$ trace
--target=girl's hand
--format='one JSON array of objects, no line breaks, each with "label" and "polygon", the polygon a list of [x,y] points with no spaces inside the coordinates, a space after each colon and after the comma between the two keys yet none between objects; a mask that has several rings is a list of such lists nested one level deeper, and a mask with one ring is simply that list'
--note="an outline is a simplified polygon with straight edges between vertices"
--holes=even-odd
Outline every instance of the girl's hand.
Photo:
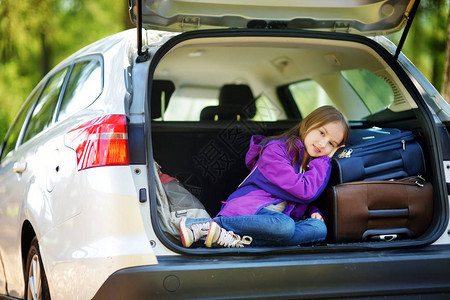
[{"label": "girl's hand", "polygon": [[332,158],[338,149],[345,147],[345,145],[340,145],[342,146],[336,147],[330,152],[328,156],[331,158]]},{"label": "girl's hand", "polygon": [[323,223],[324,221],[324,220],[321,214],[316,212],[312,214],[311,213],[311,218],[313,218],[321,220]]}]

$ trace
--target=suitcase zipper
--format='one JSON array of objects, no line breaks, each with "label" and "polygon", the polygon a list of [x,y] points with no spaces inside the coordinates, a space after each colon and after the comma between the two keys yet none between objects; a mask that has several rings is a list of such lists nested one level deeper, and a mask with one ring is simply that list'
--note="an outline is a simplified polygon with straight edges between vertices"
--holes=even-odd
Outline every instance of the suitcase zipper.
[{"label": "suitcase zipper", "polygon": [[[364,149],[364,147],[359,147],[361,148],[354,148],[344,149],[338,156],[338,158],[349,158],[351,157],[353,152],[356,151]],[[406,140],[401,140],[402,147],[401,145],[401,147],[404,152],[406,149]],[[369,154],[373,152],[373,151],[377,151],[377,149],[370,149],[374,147],[369,147],[370,151],[369,149],[365,154]],[[392,149],[394,149],[396,148],[395,144],[396,143],[392,144]],[[384,148],[386,149],[382,149],[381,151],[390,150],[390,148]]]},{"label": "suitcase zipper", "polygon": [[351,153],[353,152],[353,149],[345,149],[337,156],[340,158],[347,158],[351,157]]},{"label": "suitcase zipper", "polygon": [[385,180],[363,181],[357,181],[349,182],[338,184],[339,185],[345,185],[374,184],[392,184],[411,185],[415,185],[420,187],[424,187],[427,182],[425,178],[421,175],[417,175],[415,176],[411,176],[396,180]]},{"label": "suitcase zipper", "polygon": [[[358,156],[359,150],[367,151],[363,154],[370,154],[374,152],[389,150],[395,149],[399,142],[399,137],[392,136],[389,140],[379,141],[374,143],[370,143],[367,145],[361,145],[360,147],[354,148],[343,149],[342,153],[337,154],[338,158],[349,158],[353,155]],[[406,152],[406,142],[413,141],[415,140],[414,134],[411,132],[403,135],[400,141],[402,150]],[[367,137],[362,137],[363,140],[367,139]],[[381,147],[383,149],[380,149],[380,145]]]}]

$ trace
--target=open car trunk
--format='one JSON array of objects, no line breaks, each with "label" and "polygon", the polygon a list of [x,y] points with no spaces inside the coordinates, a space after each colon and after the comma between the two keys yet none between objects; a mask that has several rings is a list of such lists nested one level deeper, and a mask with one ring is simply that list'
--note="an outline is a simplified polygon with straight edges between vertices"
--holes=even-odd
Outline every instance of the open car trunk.
[{"label": "open car trunk", "polygon": [[[293,126],[314,109],[322,105],[334,105],[348,118],[351,129],[370,128],[395,128],[412,131],[416,140],[422,148],[425,168],[423,177],[434,186],[434,194],[431,202],[432,220],[422,235],[414,237],[401,237],[388,241],[375,241],[359,240],[347,242],[337,242],[330,237],[321,244],[314,247],[291,247],[230,249],[182,248],[180,242],[165,235],[159,222],[163,216],[158,216],[157,210],[152,210],[152,222],[160,238],[170,249],[198,254],[238,251],[243,252],[276,251],[323,251],[344,249],[404,247],[433,243],[443,231],[445,199],[434,180],[440,176],[440,167],[433,146],[436,129],[426,116],[428,110],[418,92],[390,53],[369,38],[347,34],[281,30],[271,32],[247,29],[231,30],[208,30],[181,34],[173,38],[156,52],[150,65],[149,88],[149,114],[151,118],[150,129],[153,158],[161,167],[162,172],[177,178],[190,192],[200,200],[212,218],[218,213],[223,203],[251,171],[245,167],[245,157],[251,136],[257,134],[268,136],[280,134]],[[215,112],[215,107],[220,106],[219,94],[222,87],[227,85],[244,85],[249,87],[252,93],[246,98],[239,93],[231,97],[241,105],[238,112]],[[328,215],[326,206],[323,210],[329,233],[333,231],[332,216]],[[156,207],[158,199],[152,199],[151,207]],[[320,208],[328,204],[316,203]]]}]

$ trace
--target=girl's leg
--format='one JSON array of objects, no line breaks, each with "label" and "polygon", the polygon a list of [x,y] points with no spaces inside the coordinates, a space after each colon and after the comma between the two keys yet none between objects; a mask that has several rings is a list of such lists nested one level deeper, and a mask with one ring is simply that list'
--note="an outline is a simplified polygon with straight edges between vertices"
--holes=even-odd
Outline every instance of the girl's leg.
[{"label": "girl's leg", "polygon": [[294,233],[288,238],[284,238],[277,240],[257,239],[252,242],[251,246],[258,246],[262,247],[267,246],[294,246],[303,245],[305,246],[317,244],[325,240],[327,233],[327,228],[324,222],[317,219],[309,218],[301,221],[295,222],[295,226]]},{"label": "girl's leg", "polygon": [[256,215],[251,215],[231,217],[217,217],[213,219],[218,225],[225,229],[233,232],[241,236],[249,236],[253,238],[252,246],[279,245],[285,245],[294,236],[296,228],[294,220],[285,214],[265,209],[263,209]]},{"label": "girl's leg", "polygon": [[309,219],[302,220],[295,223],[295,232],[292,238],[289,240],[288,245],[311,245],[319,243],[325,240],[327,233],[327,228],[324,222],[320,220],[313,218],[307,218]]},{"label": "girl's leg", "polygon": [[[322,242],[326,238],[327,230],[325,223],[317,219],[311,218],[296,222],[291,218],[285,214],[263,209],[257,215],[253,215],[230,217],[217,217],[213,219],[220,227],[233,232],[241,236],[249,236],[253,238],[252,246],[276,246],[299,245],[310,245]],[[210,227],[211,219],[185,219],[180,224],[180,231],[184,246],[189,247],[192,243],[204,238],[207,234]]]},{"label": "girl's leg", "polygon": [[247,235],[253,238],[252,246],[278,246],[301,245],[311,245],[319,243],[326,239],[327,232],[327,228],[324,222],[314,218],[310,218],[296,222],[287,215],[265,209],[262,209],[257,215],[249,216],[227,217],[218,217],[214,219],[221,227],[234,232],[240,235]]}]

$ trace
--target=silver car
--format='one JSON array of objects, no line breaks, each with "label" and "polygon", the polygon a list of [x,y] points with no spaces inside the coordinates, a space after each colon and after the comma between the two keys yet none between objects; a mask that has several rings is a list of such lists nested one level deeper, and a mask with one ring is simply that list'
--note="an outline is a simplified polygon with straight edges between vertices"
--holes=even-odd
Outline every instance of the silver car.
[{"label": "silver car", "polygon": [[[110,36],[80,50],[56,66],[32,91],[10,128],[2,145],[0,163],[0,295],[16,299],[111,299],[220,298],[340,298],[376,296],[406,296],[447,297],[450,293],[450,232],[449,221],[450,145],[450,107],[433,87],[396,46],[383,36],[405,27],[403,42],[419,2],[414,0],[396,1],[321,1],[232,1],[190,1],[129,0],[130,15],[137,28]],[[345,114],[352,128],[397,128],[413,131],[423,150],[426,171],[423,175],[433,185],[432,220],[426,231],[418,237],[391,236],[380,240],[337,242],[330,239],[315,247],[225,248],[184,247],[164,230],[165,216],[161,212],[162,201],[155,161],[163,173],[177,178],[190,193],[198,198],[209,215],[215,216],[228,196],[248,174],[243,160],[253,134],[275,135],[291,127],[316,108],[327,104],[335,106]],[[226,101],[219,95],[227,87],[241,89]],[[234,110],[231,117],[229,109],[215,110],[229,100]]]}]

